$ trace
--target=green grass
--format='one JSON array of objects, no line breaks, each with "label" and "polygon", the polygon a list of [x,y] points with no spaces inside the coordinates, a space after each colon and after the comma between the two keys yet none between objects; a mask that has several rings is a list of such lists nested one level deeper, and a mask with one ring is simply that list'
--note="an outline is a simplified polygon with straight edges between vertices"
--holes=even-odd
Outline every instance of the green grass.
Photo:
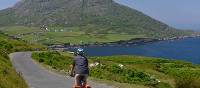
[{"label": "green grass", "polygon": [[[45,44],[61,44],[66,43],[77,44],[86,43],[103,42],[112,42],[122,40],[127,40],[135,38],[143,38],[146,36],[144,35],[139,35],[121,34],[116,34],[118,33],[112,34],[102,34],[88,33],[90,34],[80,31],[81,30],[77,27],[65,27],[67,28],[61,27],[53,27],[49,28],[49,31],[43,31],[42,33],[34,34],[18,35],[21,34],[28,33],[32,33],[42,31],[38,28],[32,27],[28,28],[30,27],[16,26],[12,26],[14,27],[4,27],[0,28],[0,32],[1,31],[5,33],[6,33],[11,36],[17,36],[22,38],[22,40],[24,40],[28,42],[33,42]],[[55,30],[61,30],[63,31],[59,31],[55,32]]]},{"label": "green grass", "polygon": [[[108,80],[110,85],[113,82],[119,86],[124,87],[124,85],[122,84],[139,85],[142,87],[141,88],[145,87],[162,88],[182,88],[180,87],[185,85],[183,84],[187,84],[190,85],[184,88],[198,88],[199,86],[198,81],[199,83],[200,73],[200,69],[199,65],[194,65],[190,63],[182,61],[176,61],[159,58],[148,57],[136,56],[108,56],[104,57],[89,57],[89,63],[100,62],[101,65],[99,65],[95,67],[90,68],[90,76],[94,78],[98,79],[102,81]],[[59,71],[61,70],[68,71],[72,59],[72,55],[68,54],[69,53],[48,52],[43,52],[41,53],[33,53],[33,58],[41,63],[45,65],[48,65],[55,69]],[[121,64],[125,67],[121,68],[117,65]],[[133,88],[135,87],[131,87],[129,88]],[[160,82],[157,81],[159,80]]]},{"label": "green grass", "polygon": [[70,69],[69,66],[72,62],[72,57],[68,56],[64,56],[57,52],[51,52],[47,53],[43,52],[44,53],[34,53],[33,52],[32,57],[35,57],[33,58],[41,63],[43,63],[50,66],[54,69],[59,70],[63,70],[68,71]]},{"label": "green grass", "polygon": [[28,87],[26,83],[21,76],[21,74],[18,74],[13,68],[8,56],[9,53],[20,51],[29,51],[37,49],[42,49],[43,47],[44,46],[36,45],[28,45],[28,44],[24,42],[11,39],[10,39],[7,37],[1,34],[0,35],[0,88],[28,88]]},{"label": "green grass", "polygon": [[1,31],[5,33],[8,33],[10,35],[15,35],[22,34],[35,32],[40,31],[39,28],[34,27],[30,27],[18,26],[10,26],[8,27],[1,27],[0,30]]},{"label": "green grass", "polygon": [[[0,30],[1,31],[11,36],[17,36],[23,40],[24,40],[31,43],[49,44],[60,44],[67,43],[76,44],[80,44],[84,43],[85,44],[99,42],[113,42],[123,40],[128,40],[136,38],[148,38],[146,34],[129,34],[121,32],[119,33],[111,33],[113,32],[107,33],[96,33],[84,31],[79,28],[81,27],[49,27],[49,30],[47,31],[39,29],[41,28],[33,27],[16,26],[13,26],[9,27],[1,27]],[[19,35],[21,34],[25,34],[26,35]],[[31,34],[26,34],[28,33],[30,33]],[[103,30],[102,28],[101,30]],[[56,29],[56,33],[55,31]]]},{"label": "green grass", "polygon": [[10,62],[7,58],[0,56],[0,88],[28,88],[27,84],[25,82],[22,78],[21,75],[16,73],[15,71],[12,67],[11,63]]},{"label": "green grass", "polygon": [[[83,42],[83,43],[87,43],[102,42],[110,42],[122,40],[128,40],[130,39],[140,37],[137,35],[130,35],[114,34],[105,34],[89,35],[85,35],[84,33],[70,32],[62,32],[58,33],[47,33],[42,36],[42,40],[45,39],[46,39],[46,42],[52,43],[50,42],[56,43],[57,41],[57,43],[61,42],[62,43],[66,43],[79,44]],[[49,40],[54,40],[52,41]]]},{"label": "green grass", "polygon": [[[133,38],[142,37],[144,36],[140,35],[127,35],[123,34],[125,35],[121,34],[101,34],[91,35],[87,35],[83,33],[79,32],[57,32],[59,33],[47,32],[49,33],[45,33],[42,37],[42,41],[44,39],[46,39],[47,43],[49,40],[50,44],[52,42],[56,42],[54,43],[59,42],[76,44],[80,44],[81,42],[86,43],[102,42],[110,42],[122,40],[128,40]],[[54,40],[52,41],[50,43],[50,40]]]}]

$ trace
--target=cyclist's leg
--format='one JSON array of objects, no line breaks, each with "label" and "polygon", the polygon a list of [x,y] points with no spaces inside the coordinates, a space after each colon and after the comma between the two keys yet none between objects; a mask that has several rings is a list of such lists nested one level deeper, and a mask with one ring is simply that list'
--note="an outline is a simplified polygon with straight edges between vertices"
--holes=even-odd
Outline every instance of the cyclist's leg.
[{"label": "cyclist's leg", "polygon": [[75,77],[75,86],[81,86],[81,81],[80,77],[81,75],[80,74],[76,74]]},{"label": "cyclist's leg", "polygon": [[83,76],[82,80],[83,84],[84,87],[87,88],[87,79],[88,75],[84,74],[85,75],[81,75]]}]

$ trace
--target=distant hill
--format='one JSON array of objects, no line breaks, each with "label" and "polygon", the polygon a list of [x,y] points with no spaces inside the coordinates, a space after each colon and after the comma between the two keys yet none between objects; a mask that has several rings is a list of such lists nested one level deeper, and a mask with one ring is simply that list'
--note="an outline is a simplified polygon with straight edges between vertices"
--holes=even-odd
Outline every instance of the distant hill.
[{"label": "distant hill", "polygon": [[134,9],[121,5],[117,3],[112,0],[21,0],[21,1],[11,8],[5,9],[1,11],[0,12],[0,26],[10,26],[14,25],[33,26],[40,26],[45,25],[53,27],[55,26],[70,27],[80,27],[79,31],[83,31],[87,33],[106,34],[106,33],[129,34],[133,35],[140,34],[144,34],[148,37],[172,37],[177,36],[188,35],[192,33],[193,32],[187,32],[178,30],[167,25],[148,16]]}]

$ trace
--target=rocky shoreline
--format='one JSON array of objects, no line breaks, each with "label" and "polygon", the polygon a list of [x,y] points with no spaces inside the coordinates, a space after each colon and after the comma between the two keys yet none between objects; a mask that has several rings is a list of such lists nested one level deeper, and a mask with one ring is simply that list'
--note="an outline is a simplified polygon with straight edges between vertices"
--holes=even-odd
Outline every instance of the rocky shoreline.
[{"label": "rocky shoreline", "polygon": [[85,47],[89,47],[104,46],[124,46],[139,45],[144,44],[157,42],[161,41],[176,40],[184,39],[189,38],[193,38],[200,37],[200,35],[197,35],[193,36],[184,36],[180,37],[166,38],[161,39],[145,38],[138,38],[127,40],[122,40],[114,42],[97,42],[89,44],[83,44],[75,45],[77,44],[72,45],[69,43],[64,44],[52,45],[48,45],[48,48],[52,50],[65,50],[70,48]]}]

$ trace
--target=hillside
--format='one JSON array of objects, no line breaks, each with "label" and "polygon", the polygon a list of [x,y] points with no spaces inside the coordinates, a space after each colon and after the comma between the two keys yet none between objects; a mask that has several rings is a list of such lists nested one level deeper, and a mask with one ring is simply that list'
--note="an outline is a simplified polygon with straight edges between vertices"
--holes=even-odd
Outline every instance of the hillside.
[{"label": "hillside", "polygon": [[166,37],[170,37],[186,35],[190,35],[191,32],[180,31],[154,19],[134,9],[121,5],[111,0],[59,0],[22,0],[13,7],[0,11],[0,26],[13,26],[17,25],[28,26],[33,26],[40,27],[44,25],[48,26],[49,28],[54,27],[52,28],[59,27],[66,27],[64,28],[70,27],[74,31],[80,31],[86,34],[118,34],[141,35],[145,35],[146,37],[161,38]]},{"label": "hillside", "polygon": [[27,84],[26,83],[21,76],[21,73],[18,73],[14,70],[16,69],[13,69],[12,65],[8,56],[9,53],[20,51],[28,51],[33,50],[37,48],[41,48],[40,46],[34,45],[29,45],[22,41],[20,41],[8,38],[8,37],[0,33],[0,88],[28,88]]},{"label": "hillside", "polygon": [[0,33],[0,88],[28,88],[28,87],[25,82],[21,77],[20,75],[16,73],[14,69],[12,67],[11,63],[8,58],[8,53],[12,51],[13,49],[13,44],[15,44],[18,42],[14,41],[10,41],[9,43],[7,39],[4,35],[3,37]]}]

